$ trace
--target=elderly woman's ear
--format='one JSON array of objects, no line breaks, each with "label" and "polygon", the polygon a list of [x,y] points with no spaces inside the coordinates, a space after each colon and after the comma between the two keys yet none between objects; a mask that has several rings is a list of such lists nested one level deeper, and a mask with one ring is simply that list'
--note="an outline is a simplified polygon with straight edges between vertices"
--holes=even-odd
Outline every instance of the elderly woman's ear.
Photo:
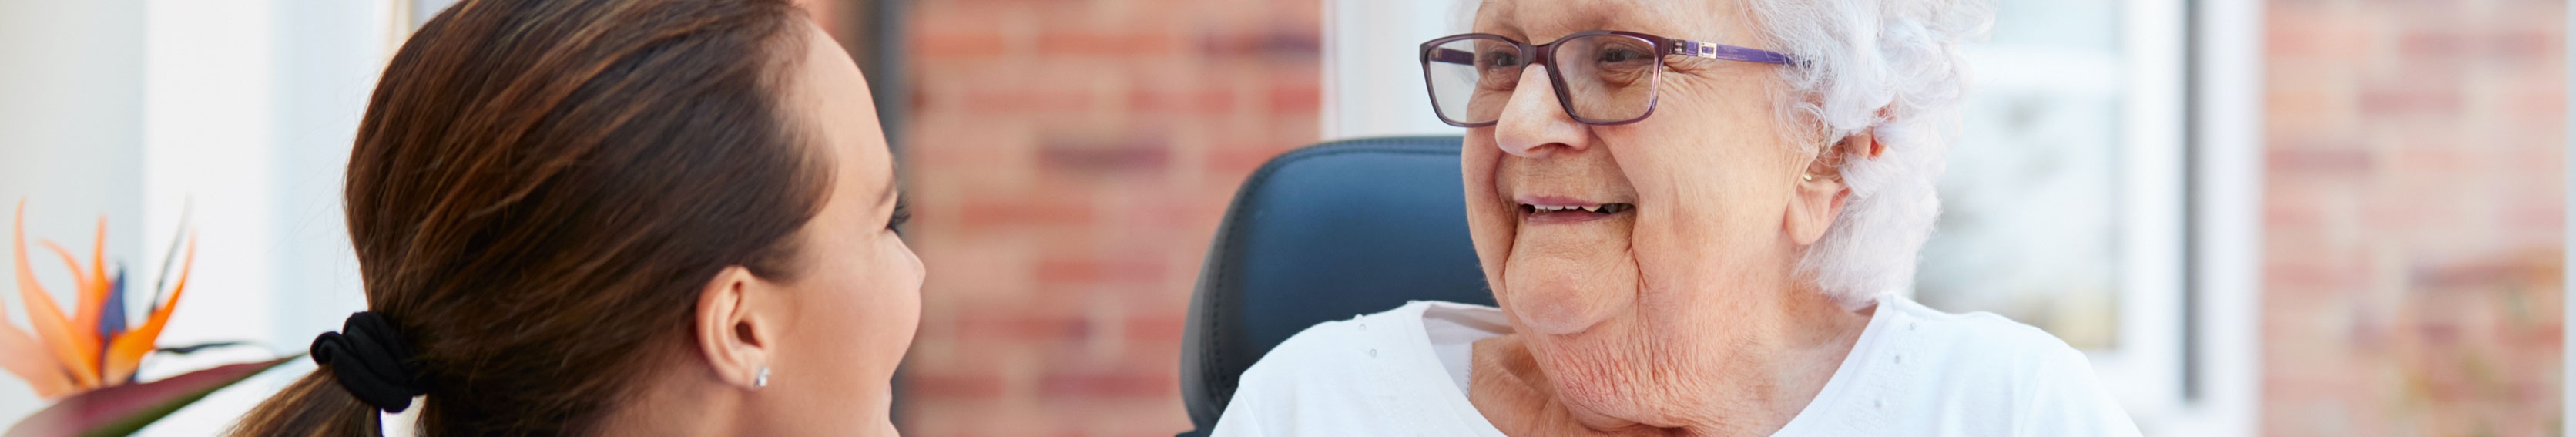
[{"label": "elderly woman's ear", "polygon": [[1873,158],[1879,153],[1880,147],[1871,133],[1864,131],[1820,148],[1815,158],[1809,160],[1798,178],[1783,225],[1784,229],[1798,246],[1812,245],[1817,242],[1838,216],[1850,191],[1841,174],[1847,160]]}]

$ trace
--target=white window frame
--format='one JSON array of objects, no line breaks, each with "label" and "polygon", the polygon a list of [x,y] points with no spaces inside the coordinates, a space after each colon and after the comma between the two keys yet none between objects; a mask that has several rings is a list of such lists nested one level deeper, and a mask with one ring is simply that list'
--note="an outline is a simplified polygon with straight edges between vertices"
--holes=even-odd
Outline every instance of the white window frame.
[{"label": "white window frame", "polygon": [[1462,23],[1476,3],[1472,0],[1329,0],[1325,2],[1321,137],[1327,141],[1362,137],[1425,135],[1463,135],[1464,129],[1444,124],[1433,115],[1416,48],[1421,42],[1466,31],[1469,23]]},{"label": "white window frame", "polygon": [[2262,89],[2263,5],[2259,2],[2191,0],[2190,4],[2192,104],[2189,110],[2192,147],[2190,280],[2197,298],[2188,309],[2196,314],[2197,341],[2191,343],[2200,394],[2167,414],[2157,432],[2168,435],[2254,436],[2261,404],[2260,341],[2262,206]]}]

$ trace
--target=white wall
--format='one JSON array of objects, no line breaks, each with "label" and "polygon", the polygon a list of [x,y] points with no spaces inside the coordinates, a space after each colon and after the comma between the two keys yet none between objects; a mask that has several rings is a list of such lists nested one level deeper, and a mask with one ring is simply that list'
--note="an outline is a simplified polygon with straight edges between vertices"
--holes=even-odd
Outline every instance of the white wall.
[{"label": "white wall", "polygon": [[[252,338],[265,346],[167,360],[147,370],[146,378],[215,365],[302,352],[315,334],[338,328],[346,314],[364,309],[363,296],[340,214],[339,191],[349,149],[367,97],[390,51],[397,16],[390,1],[300,0],[151,0],[148,4],[147,121],[144,154],[147,234],[162,235],[177,227],[181,205],[193,205],[192,221],[201,234],[198,275],[163,344]],[[266,396],[312,368],[310,362],[299,362],[218,393],[146,430],[152,435],[205,435],[228,425]]]},{"label": "white wall", "polygon": [[[0,97],[0,153],[0,208],[14,208],[20,199],[29,200],[28,232],[33,256],[46,253],[33,239],[53,239],[86,255],[99,213],[109,216],[110,256],[131,260],[140,252],[140,147],[143,97],[140,87],[143,40],[143,6],[140,0],[55,1],[45,0],[0,0]],[[0,418],[16,418],[42,406],[26,385],[13,378],[0,378]],[[21,330],[28,326],[15,284],[14,269],[0,267],[0,308]],[[40,279],[51,285],[57,301],[70,302],[70,279],[59,262],[48,256],[31,261]],[[0,262],[13,262],[5,251],[0,251]]]},{"label": "white wall", "polygon": [[[29,236],[71,241],[88,237],[95,213],[111,215],[110,257],[125,260],[138,278],[153,273],[186,208],[200,234],[198,261],[189,291],[160,341],[166,345],[229,340],[257,341],[260,346],[146,360],[141,374],[147,380],[207,367],[301,352],[316,333],[337,328],[342,317],[364,306],[339,210],[341,173],[367,95],[403,23],[393,0],[136,0],[132,1],[0,1],[0,96],[0,154],[0,197],[31,197]],[[298,363],[216,394],[146,429],[145,435],[213,435],[286,382],[312,368]],[[43,406],[22,383],[0,378],[0,423],[11,422]],[[38,259],[39,278],[66,285],[69,279],[45,277],[60,269]],[[1,299],[22,325],[14,292]]]}]

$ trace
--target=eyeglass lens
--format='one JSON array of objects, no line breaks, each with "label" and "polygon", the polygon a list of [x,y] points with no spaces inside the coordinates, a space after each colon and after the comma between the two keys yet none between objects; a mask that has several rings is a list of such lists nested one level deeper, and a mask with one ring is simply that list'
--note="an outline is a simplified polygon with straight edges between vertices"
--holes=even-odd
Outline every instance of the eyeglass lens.
[{"label": "eyeglass lens", "polygon": [[[1642,118],[1653,105],[1660,58],[1652,41],[1624,35],[1585,35],[1556,42],[1548,67],[1561,94],[1559,102],[1576,121],[1597,124],[1622,123]],[[1432,98],[1439,115],[1451,122],[1461,124],[1482,124],[1497,121],[1536,52],[1498,37],[1478,36],[1442,42],[1430,49],[1425,66]]]}]

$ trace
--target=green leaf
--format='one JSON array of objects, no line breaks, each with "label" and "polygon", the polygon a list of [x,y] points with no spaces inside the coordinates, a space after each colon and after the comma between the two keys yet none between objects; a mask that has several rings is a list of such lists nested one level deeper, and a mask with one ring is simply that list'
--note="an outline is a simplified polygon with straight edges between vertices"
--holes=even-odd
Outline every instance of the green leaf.
[{"label": "green leaf", "polygon": [[175,376],[148,383],[114,386],[73,395],[22,420],[8,430],[5,437],[116,436],[128,435],[218,390],[300,357],[300,354],[267,361],[227,365]]}]

